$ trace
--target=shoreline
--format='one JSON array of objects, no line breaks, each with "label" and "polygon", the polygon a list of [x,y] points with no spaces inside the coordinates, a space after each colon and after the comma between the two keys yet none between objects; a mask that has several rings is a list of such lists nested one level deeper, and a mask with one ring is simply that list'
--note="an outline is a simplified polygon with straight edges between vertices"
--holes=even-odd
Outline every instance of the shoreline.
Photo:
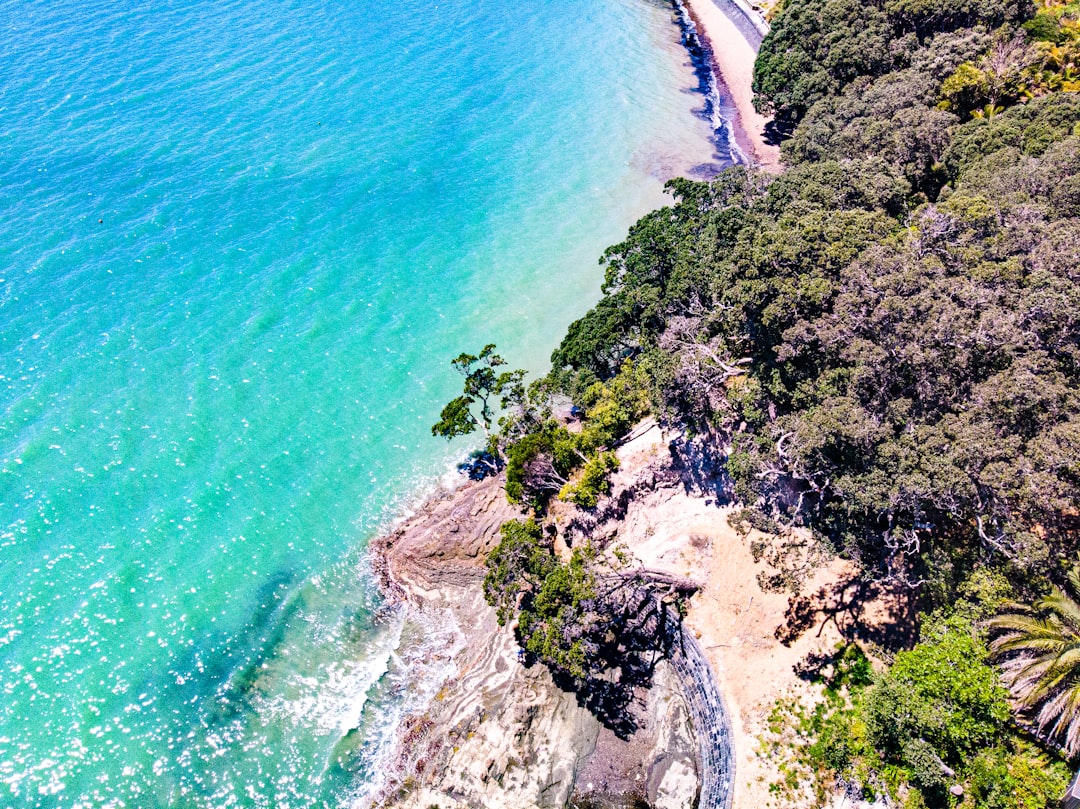
[{"label": "shoreline", "polygon": [[[367,554],[386,603],[416,617],[432,610],[456,617],[458,651],[442,650],[460,678],[472,680],[472,690],[511,709],[522,683],[504,682],[505,671],[518,669],[515,646],[487,620],[467,628],[485,609],[477,600],[475,564],[484,558],[508,504],[471,504],[463,515],[457,505],[474,490],[466,481],[451,481],[444,475],[424,492],[416,492],[405,509],[372,538]],[[741,804],[757,791],[746,783],[748,770],[761,780],[752,751],[757,723],[749,720],[747,699],[729,680],[717,644],[726,638],[708,630],[712,610],[703,609],[699,596],[682,633],[684,650],[670,661],[677,681],[657,690],[665,703],[680,704],[697,736],[695,774],[703,805],[719,809]],[[765,141],[766,118],[753,109],[752,74],[758,48],[769,26],[740,0],[673,0],[684,43],[705,89],[712,126],[718,147],[723,137],[734,161],[772,172],[780,170],[779,148]],[[387,751],[385,782],[374,792],[375,802],[383,806],[410,805],[401,786],[418,780],[421,765],[427,764],[427,787],[421,790],[425,801],[435,797],[441,780],[456,781],[456,792],[471,785],[459,776],[438,777],[430,767],[440,756],[457,755],[456,763],[474,764],[469,756],[458,756],[459,745],[482,728],[462,722],[464,707],[474,708],[474,697],[453,693],[452,676],[425,707],[415,706],[399,727],[397,740]],[[593,729],[586,733],[588,752],[574,761],[554,761],[550,779],[562,768],[585,769],[589,783],[570,777],[569,790],[593,789],[592,776],[625,765],[626,750]],[[448,545],[422,563],[415,549],[391,548],[411,530],[447,508],[453,513]],[[549,695],[544,708],[561,715],[565,722],[582,726],[576,710]],[[451,755],[427,737],[435,730],[457,740]],[[471,656],[464,647],[489,644],[493,651],[483,658]],[[551,684],[535,682],[535,675],[523,693],[545,693]],[[458,536],[458,524],[488,522],[480,532],[468,529]],[[681,546],[680,557],[691,553],[684,543],[669,535],[668,548]],[[421,759],[410,758],[410,748],[422,742],[427,751]],[[487,783],[493,760],[484,761],[486,773],[471,784]],[[685,790],[688,773],[682,773],[672,790]],[[727,534],[727,525],[710,533],[718,541]],[[530,735],[519,728],[518,737]]]},{"label": "shoreline", "polygon": [[694,638],[683,632],[685,652],[657,663],[652,687],[638,692],[630,734],[622,736],[584,704],[577,693],[558,686],[545,666],[523,663],[512,629],[497,625],[495,613],[483,598],[484,559],[500,538],[499,525],[521,514],[505,500],[501,475],[439,492],[394,530],[379,536],[370,548],[373,568],[387,601],[405,611],[405,621],[436,620],[457,630],[432,653],[449,664],[448,676],[431,688],[431,698],[405,715],[375,787],[363,806],[408,809],[463,809],[479,805],[518,809],[558,809],[576,801],[610,809],[627,809],[644,801],[658,809],[691,809],[700,787],[709,807],[724,809],[730,805],[730,783],[709,777],[697,766],[700,746],[716,736],[711,725],[707,737],[694,736],[705,706],[714,720],[720,698],[715,679],[696,677],[691,685],[697,701],[686,698],[687,671],[700,672],[703,656]]},{"label": "shoreline", "polygon": [[[641,696],[659,719],[638,743],[615,740],[570,694],[556,687],[542,665],[523,669],[511,631],[496,626],[493,612],[480,595],[484,557],[497,541],[500,522],[520,514],[506,502],[499,478],[437,492],[406,521],[371,543],[371,559],[386,598],[419,615],[454,614],[460,634],[456,652],[442,649],[455,673],[437,689],[439,695],[403,723],[385,769],[389,780],[376,796],[376,807],[464,809],[472,801],[514,809],[563,806],[572,797],[589,797],[601,777],[630,797],[635,783],[664,785],[664,800],[649,803],[662,809],[686,809],[695,804],[694,783],[702,807],[722,809],[769,805],[772,773],[758,752],[772,706],[781,697],[801,694],[814,701],[815,690],[799,675],[799,662],[829,653],[845,636],[835,612],[854,582],[852,566],[837,559],[821,566],[809,582],[804,598],[760,590],[757,577],[768,565],[754,558],[751,547],[758,534],[742,535],[728,523],[733,507],[716,499],[714,490],[678,459],[671,437],[652,424],[619,448],[620,470],[614,475],[610,502],[624,504],[613,513],[601,507],[593,533],[629,549],[636,565],[699,581],[703,588],[692,598],[681,630],[684,648],[667,659],[671,672]],[[879,596],[859,608],[871,624],[887,623],[890,604]],[[575,512],[560,509],[553,522],[566,541],[576,541]],[[812,616],[807,625],[792,625],[792,606],[805,600]],[[627,807],[602,791],[597,806]],[[690,732],[667,733],[689,719]],[[538,800],[543,793],[559,799]]]},{"label": "shoreline", "polygon": [[724,116],[732,132],[736,148],[753,166],[775,173],[780,170],[780,147],[767,141],[766,127],[770,120],[756,111],[753,105],[752,81],[754,64],[761,40],[768,27],[764,20],[738,0],[675,0],[676,6],[690,23],[712,74],[712,79],[719,97],[730,101],[731,117]]}]

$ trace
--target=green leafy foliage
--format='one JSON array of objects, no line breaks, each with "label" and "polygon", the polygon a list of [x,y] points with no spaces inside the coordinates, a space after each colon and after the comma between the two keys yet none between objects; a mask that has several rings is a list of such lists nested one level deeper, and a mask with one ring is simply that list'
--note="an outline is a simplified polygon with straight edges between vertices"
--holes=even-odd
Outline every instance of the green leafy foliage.
[{"label": "green leafy foliage", "polygon": [[895,32],[884,10],[874,3],[861,3],[854,0],[812,0],[785,4],[762,43],[754,71],[753,88],[756,95],[755,103],[762,112],[775,114],[785,119],[797,121],[813,103],[842,89],[845,84],[862,75],[879,75],[889,68],[893,61],[889,48]]},{"label": "green leafy foliage", "polygon": [[1041,157],[1052,145],[1068,138],[1080,122],[1080,95],[1073,93],[1056,93],[1011,109],[991,119],[977,119],[954,130],[943,160],[951,175],[956,178],[963,172],[978,172],[981,166],[988,163],[997,164],[1007,159],[1015,162],[1027,157]]},{"label": "green leafy foliage", "polygon": [[1004,673],[1013,695],[1020,704],[1033,711],[1039,729],[1062,742],[1071,757],[1080,753],[1080,601],[1080,567],[1074,567],[1067,576],[1068,586],[1066,591],[1052,584],[1049,594],[1037,600],[1031,609],[1014,603],[1012,608],[988,622],[989,629],[996,634],[990,645],[996,656],[1004,662]]},{"label": "green leafy foliage", "polygon": [[1027,35],[1022,31],[1002,32],[995,37],[991,49],[973,62],[964,62],[942,83],[940,107],[981,118],[992,118],[1005,107],[1030,94],[1024,81],[1038,57],[1035,50],[1027,45]]},{"label": "green leafy foliage", "polygon": [[588,611],[586,603],[595,598],[593,574],[587,569],[587,553],[577,550],[566,565],[558,561],[538,524],[531,519],[526,521],[512,520],[500,526],[501,541],[487,557],[483,589],[486,601],[495,608],[500,626],[517,619],[517,635],[522,646],[556,671],[564,672],[575,678],[585,678],[588,663],[586,637],[591,624],[600,619]]},{"label": "green leafy foliage", "polygon": [[486,562],[487,571],[483,584],[484,597],[490,605],[495,607],[498,623],[503,626],[515,617],[519,601],[523,596],[543,583],[557,564],[548,544],[544,542],[541,528],[533,519],[525,521],[517,520],[508,521],[500,527],[501,541],[488,556]]},{"label": "green leafy foliage", "polygon": [[576,679],[584,679],[588,673],[591,644],[588,637],[596,624],[604,619],[592,611],[589,604],[596,596],[594,578],[586,564],[587,556],[582,550],[575,550],[568,563],[555,565],[519,613],[518,634],[522,646],[554,670],[563,672]]},{"label": "green leafy foliage", "polygon": [[508,500],[512,503],[529,505],[537,508],[542,507],[548,498],[568,483],[573,470],[588,459],[580,451],[577,437],[569,432],[566,427],[554,421],[548,421],[538,429],[525,435],[519,440],[509,445],[506,450],[506,478],[505,489]]},{"label": "green leafy foliage", "polygon": [[1004,24],[1024,21],[1034,12],[1027,0],[890,0],[862,3],[846,0],[799,0],[785,3],[762,44],[754,71],[755,104],[761,112],[774,114],[786,122],[797,123],[817,101],[840,94],[849,84],[863,77],[873,78],[907,66],[920,48],[937,35],[980,26],[993,30]]},{"label": "green leafy foliage", "polygon": [[622,571],[619,552],[602,559],[589,544],[574,549],[565,561],[556,557],[551,539],[534,519],[509,521],[501,526],[501,541],[488,555],[483,589],[486,601],[495,608],[500,625],[516,622],[515,631],[520,647],[549,668],[553,674],[584,693],[592,691],[598,702],[594,707],[616,731],[633,729],[626,725],[625,707],[635,698],[635,688],[648,685],[656,653],[664,649],[669,639],[668,610],[678,615],[683,595],[670,581],[658,583],[641,574]]},{"label": "green leafy foliage", "polygon": [[578,403],[586,411],[582,430],[581,445],[589,448],[610,447],[628,434],[634,425],[650,411],[650,391],[651,381],[644,364],[626,361],[613,378],[605,383],[595,382],[580,395]]},{"label": "green leafy foliage", "polygon": [[[610,295],[651,299],[658,328],[636,326],[617,341],[634,347],[651,379],[656,408],[665,417],[730,442],[729,470],[741,501],[762,509],[779,526],[809,525],[834,548],[874,569],[910,566],[927,547],[979,547],[1035,570],[1045,567],[1056,549],[1075,541],[1077,523],[1069,515],[1080,508],[1080,396],[1080,218],[1080,138],[1036,146],[1067,127],[1076,102],[1066,97],[961,126],[951,157],[954,180],[937,202],[904,209],[913,189],[905,177],[879,159],[812,162],[795,165],[769,184],[743,171],[730,172],[709,186],[678,184],[676,204],[664,213],[669,238],[636,232],[612,254],[642,256],[662,242],[665,259],[647,262],[652,271],[616,272]],[[1017,159],[1013,144],[1027,141],[1033,154]],[[571,367],[565,372],[610,373],[610,369]],[[988,156],[977,143],[1007,144]]]},{"label": "green leafy foliage", "polygon": [[1048,809],[1055,804],[1069,779],[1069,769],[1012,731],[1004,691],[997,683],[993,668],[985,662],[986,650],[963,613],[979,612],[983,607],[968,602],[956,613],[938,614],[921,642],[909,651],[899,653],[890,667],[874,676],[865,655],[855,646],[840,647],[822,676],[823,698],[810,707],[789,698],[781,699],[773,709],[762,750],[782,776],[773,791],[791,800],[811,792],[816,806],[828,806],[833,798],[831,787],[839,778],[861,790],[866,799],[887,792],[893,805],[933,809],[956,806],[966,809]]},{"label": "green leafy foliage", "polygon": [[487,344],[478,355],[461,354],[450,363],[464,377],[463,394],[451,400],[442,410],[439,421],[431,427],[432,435],[451,439],[473,433],[478,427],[490,438],[495,416],[495,402],[505,409],[511,402],[524,396],[523,381],[525,374],[524,370],[506,371],[497,370],[507,362],[495,352],[495,344]]},{"label": "green leafy foliage", "polygon": [[854,81],[839,95],[828,96],[812,106],[790,140],[782,146],[788,163],[846,159],[853,155],[877,155],[900,172],[914,190],[928,199],[935,199],[945,179],[940,165],[943,153],[949,144],[949,128],[957,122],[959,116],[935,106],[939,98],[941,85],[962,63],[975,59],[988,47],[989,37],[979,32],[965,29],[935,37],[913,55],[911,66],[877,77],[863,77]]},{"label": "green leafy foliage", "polygon": [[[1009,714],[1005,691],[998,683],[995,671],[984,662],[987,649],[962,626],[950,626],[909,650],[898,654],[893,665],[875,684],[865,704],[865,717],[869,740],[888,760],[906,764],[916,773],[922,773],[930,760],[935,761],[939,782],[944,784],[937,758],[951,767],[959,767],[979,750],[1000,742]],[[922,774],[928,784],[933,780],[927,772]]]},{"label": "green leafy foliage", "polygon": [[585,410],[580,431],[572,432],[563,424],[552,418],[534,424],[531,429],[506,446],[506,491],[509,501],[541,509],[555,493],[584,508],[596,507],[599,496],[609,491],[608,476],[618,467],[614,455],[606,450],[626,435],[635,423],[650,411],[647,385],[651,382],[639,365],[626,361],[616,375],[606,382],[595,381],[579,394],[579,404]]},{"label": "green leafy foliage", "polygon": [[583,508],[594,508],[597,504],[600,496],[609,493],[610,489],[609,475],[618,469],[618,461],[614,452],[601,452],[592,458],[585,464],[576,480],[567,483],[559,493],[559,497]]}]

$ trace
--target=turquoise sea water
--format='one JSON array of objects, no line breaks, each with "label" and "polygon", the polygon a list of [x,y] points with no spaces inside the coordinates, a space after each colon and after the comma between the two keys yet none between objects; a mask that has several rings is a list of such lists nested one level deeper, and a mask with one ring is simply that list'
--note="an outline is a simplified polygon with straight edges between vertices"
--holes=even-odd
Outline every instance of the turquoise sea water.
[{"label": "turquoise sea water", "polygon": [[540,370],[563,329],[599,295],[598,254],[661,197],[662,179],[700,164],[720,164],[669,5],[647,0],[373,2],[369,0],[0,1],[0,723],[0,806],[337,807],[359,802],[377,780],[378,759],[399,713],[437,679],[439,664],[379,601],[365,563],[365,541],[414,493],[430,483],[464,451],[431,438],[427,428],[457,383],[448,358],[493,340],[514,363]]}]

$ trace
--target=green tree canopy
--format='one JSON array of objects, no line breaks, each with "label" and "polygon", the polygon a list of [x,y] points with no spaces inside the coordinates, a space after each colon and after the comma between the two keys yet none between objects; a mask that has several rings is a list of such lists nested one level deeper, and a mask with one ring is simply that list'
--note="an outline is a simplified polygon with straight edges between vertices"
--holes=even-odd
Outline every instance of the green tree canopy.
[{"label": "green tree canopy", "polygon": [[953,769],[980,751],[999,742],[1010,715],[1005,691],[997,682],[994,670],[984,662],[987,649],[962,626],[945,627],[909,651],[899,653],[890,669],[877,680],[867,699],[866,720],[869,739],[886,757],[923,768],[927,758],[937,758]]},{"label": "green tree canopy", "polygon": [[541,528],[532,518],[526,521],[516,520],[508,521],[500,527],[501,541],[487,557],[486,566],[487,571],[483,584],[484,595],[489,604],[495,607],[499,624],[504,626],[516,616],[519,601],[523,595],[541,586],[557,564],[548,543],[544,542]]},{"label": "green tree canopy", "polygon": [[526,373],[522,370],[497,371],[507,363],[495,350],[495,344],[487,344],[478,355],[462,353],[450,363],[464,378],[463,394],[450,401],[442,410],[439,421],[431,427],[432,434],[450,439],[472,433],[479,427],[486,436],[491,436],[495,417],[495,402],[505,409],[515,398],[519,399],[524,396],[523,381]]}]

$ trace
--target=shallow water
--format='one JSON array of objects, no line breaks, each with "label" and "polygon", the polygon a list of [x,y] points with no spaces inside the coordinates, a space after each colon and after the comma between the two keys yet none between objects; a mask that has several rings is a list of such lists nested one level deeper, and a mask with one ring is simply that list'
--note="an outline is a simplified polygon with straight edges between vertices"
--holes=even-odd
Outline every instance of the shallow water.
[{"label": "shallow water", "polygon": [[510,6],[491,0],[386,3],[282,0],[69,3],[0,0],[0,591],[0,804],[16,806],[337,806],[363,795],[402,703],[438,675],[438,665],[406,660],[422,638],[404,638],[399,617],[382,613],[363,555],[370,534],[465,450],[431,438],[427,429],[456,383],[448,358],[492,341],[516,364],[539,370],[562,332],[599,294],[598,256],[637,216],[662,201],[662,179],[718,159],[669,7],[645,0],[565,0]]}]

